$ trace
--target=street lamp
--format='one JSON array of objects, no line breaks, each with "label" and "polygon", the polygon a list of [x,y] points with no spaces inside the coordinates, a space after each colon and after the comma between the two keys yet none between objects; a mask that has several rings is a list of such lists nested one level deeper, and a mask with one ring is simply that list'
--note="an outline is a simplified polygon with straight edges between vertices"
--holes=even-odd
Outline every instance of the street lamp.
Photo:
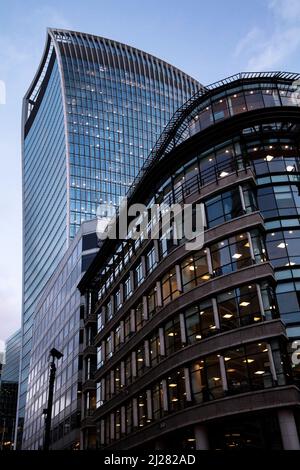
[{"label": "street lamp", "polygon": [[51,421],[52,412],[53,398],[54,388],[55,376],[56,372],[55,359],[59,360],[59,359],[63,357],[63,354],[55,348],[50,349],[50,356],[52,359],[50,363],[49,389],[48,392],[48,402],[47,407],[44,411],[45,417],[45,425],[44,446],[44,450],[49,450],[50,443]]}]

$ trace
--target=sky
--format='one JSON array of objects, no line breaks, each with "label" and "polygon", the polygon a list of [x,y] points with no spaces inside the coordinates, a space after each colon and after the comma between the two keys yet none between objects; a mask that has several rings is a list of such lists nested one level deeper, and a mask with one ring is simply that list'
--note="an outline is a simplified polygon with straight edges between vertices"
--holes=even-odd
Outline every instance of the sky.
[{"label": "sky", "polygon": [[0,0],[0,156],[1,160],[0,181],[0,210],[1,216],[0,245],[0,351],[3,346],[3,341],[21,325],[22,259],[22,186],[21,163],[21,113],[22,99],[36,71],[43,52],[47,27],[65,28],[95,34],[123,42],[153,54],[178,67],[205,85],[241,71],[282,70],[299,73],[300,33],[300,0],[253,0],[246,2],[239,0],[150,0],[12,0],[8,1]]}]

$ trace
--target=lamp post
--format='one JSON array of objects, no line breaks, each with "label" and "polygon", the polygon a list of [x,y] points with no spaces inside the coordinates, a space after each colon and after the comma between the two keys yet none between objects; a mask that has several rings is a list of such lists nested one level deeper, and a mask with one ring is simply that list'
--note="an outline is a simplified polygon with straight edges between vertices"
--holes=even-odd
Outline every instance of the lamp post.
[{"label": "lamp post", "polygon": [[48,400],[47,409],[44,409],[45,419],[45,425],[44,446],[44,450],[48,451],[50,444],[51,422],[52,411],[53,401],[54,386],[56,371],[55,359],[59,360],[63,355],[61,352],[54,348],[52,348],[50,352],[51,361],[50,364],[49,387],[48,394]]}]

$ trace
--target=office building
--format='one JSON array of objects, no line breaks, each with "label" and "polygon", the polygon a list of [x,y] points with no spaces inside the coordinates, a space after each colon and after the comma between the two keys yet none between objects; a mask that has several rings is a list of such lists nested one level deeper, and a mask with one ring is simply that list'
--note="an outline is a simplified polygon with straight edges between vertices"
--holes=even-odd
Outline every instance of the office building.
[{"label": "office building", "polygon": [[[119,240],[106,239],[79,285],[80,291],[85,297],[85,348],[83,354],[83,402],[82,431],[84,448],[113,450],[196,449],[299,449],[300,402],[299,367],[291,354],[292,341],[300,338],[300,231],[299,160],[300,98],[297,91],[298,73],[240,73],[202,89],[177,112],[154,148],[147,167],[129,194],[128,204],[143,203],[150,209],[155,204],[160,204],[165,214],[170,204],[203,204],[205,216],[204,244],[195,250],[186,250],[186,239],[169,238],[163,224],[159,239],[144,238]],[[176,230],[173,222],[169,232]]]}]

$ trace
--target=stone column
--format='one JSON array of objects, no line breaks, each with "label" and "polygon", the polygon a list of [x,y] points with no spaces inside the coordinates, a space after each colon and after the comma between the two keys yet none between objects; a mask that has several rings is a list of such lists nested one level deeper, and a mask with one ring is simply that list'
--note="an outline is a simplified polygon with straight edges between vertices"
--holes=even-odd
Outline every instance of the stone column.
[{"label": "stone column", "polygon": [[282,440],[284,450],[300,450],[299,438],[295,421],[294,415],[292,410],[288,409],[282,409],[278,411],[278,418],[280,429]]},{"label": "stone column", "polygon": [[201,424],[198,424],[194,426],[194,431],[196,443],[196,450],[209,450],[209,444],[207,430],[205,425]]}]

